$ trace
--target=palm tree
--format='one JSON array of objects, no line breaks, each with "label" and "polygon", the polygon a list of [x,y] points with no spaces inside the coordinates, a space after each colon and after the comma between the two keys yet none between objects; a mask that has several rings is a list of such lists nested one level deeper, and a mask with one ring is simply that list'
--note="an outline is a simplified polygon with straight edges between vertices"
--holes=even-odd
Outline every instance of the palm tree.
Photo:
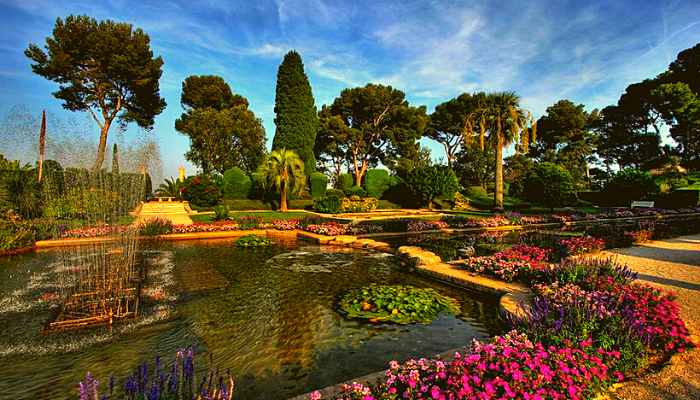
[{"label": "palm tree", "polygon": [[280,209],[283,213],[287,211],[287,196],[288,192],[296,194],[303,189],[306,179],[304,172],[304,164],[294,151],[283,148],[271,152],[264,163],[260,166],[260,171],[263,175],[262,183],[265,190],[274,190],[281,198],[280,205]]},{"label": "palm tree", "polygon": [[515,142],[520,144],[516,145],[517,152],[527,152],[529,144],[535,140],[535,133],[534,120],[529,112],[520,107],[520,97],[513,92],[495,92],[481,97],[478,108],[466,117],[465,130],[472,135],[468,136],[473,139],[475,132],[475,127],[478,127],[478,134],[482,149],[484,148],[485,136],[489,144],[494,147],[495,159],[494,211],[503,211],[503,160],[502,155],[503,147]]},{"label": "palm tree", "polygon": [[167,196],[172,196],[179,200],[181,198],[181,194],[180,190],[182,186],[181,182],[171,177],[170,179],[164,179],[164,183],[161,183],[156,191],[156,194]]}]

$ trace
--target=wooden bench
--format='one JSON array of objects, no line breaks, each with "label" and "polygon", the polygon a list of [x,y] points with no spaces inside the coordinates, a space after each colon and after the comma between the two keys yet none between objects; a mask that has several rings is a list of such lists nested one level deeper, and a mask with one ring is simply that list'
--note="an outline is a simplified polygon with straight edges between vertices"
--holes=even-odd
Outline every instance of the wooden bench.
[{"label": "wooden bench", "polygon": [[640,208],[650,208],[654,207],[654,201],[633,201],[631,205],[631,208],[639,207]]}]

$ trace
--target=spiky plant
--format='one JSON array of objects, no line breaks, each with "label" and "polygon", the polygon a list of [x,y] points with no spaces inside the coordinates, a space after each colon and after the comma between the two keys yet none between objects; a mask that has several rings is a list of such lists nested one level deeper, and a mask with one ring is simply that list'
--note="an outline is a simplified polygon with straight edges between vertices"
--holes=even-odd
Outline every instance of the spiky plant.
[{"label": "spiky plant", "polygon": [[283,213],[287,211],[287,199],[288,193],[298,194],[303,189],[306,179],[304,172],[304,164],[295,151],[283,148],[271,152],[264,163],[260,166],[260,171],[263,175],[263,188],[267,191],[273,191],[276,195],[280,196],[280,209]]}]

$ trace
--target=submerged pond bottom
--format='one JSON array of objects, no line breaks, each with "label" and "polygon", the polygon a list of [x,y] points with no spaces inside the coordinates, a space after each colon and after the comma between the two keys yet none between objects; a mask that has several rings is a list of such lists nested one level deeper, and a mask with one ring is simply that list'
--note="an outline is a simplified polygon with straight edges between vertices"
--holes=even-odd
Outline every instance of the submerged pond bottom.
[{"label": "submerged pond bottom", "polygon": [[[223,239],[197,242],[170,242],[142,246],[142,262],[150,265],[141,318],[112,328],[99,327],[48,334],[40,334],[39,327],[57,303],[52,294],[60,284],[61,251],[21,255],[0,260],[0,368],[0,398],[24,399],[47,398],[77,398],[77,382],[89,371],[107,389],[110,372],[115,373],[119,386],[142,361],[151,361],[156,353],[161,354],[162,364],[170,364],[179,348],[194,346],[199,377],[208,369],[210,352],[221,371],[229,368],[236,381],[236,398],[255,399],[283,399],[387,368],[389,360],[423,357],[469,344],[473,338],[487,339],[503,331],[498,321],[497,299],[478,295],[418,277],[405,270],[402,260],[388,254],[336,247],[313,246],[287,239],[274,239],[275,246],[252,248],[235,248],[233,240]],[[339,312],[338,301],[349,289],[373,283],[407,285],[436,289],[440,293],[458,300],[462,312],[455,316],[442,315],[430,325],[398,325],[347,319]]]}]

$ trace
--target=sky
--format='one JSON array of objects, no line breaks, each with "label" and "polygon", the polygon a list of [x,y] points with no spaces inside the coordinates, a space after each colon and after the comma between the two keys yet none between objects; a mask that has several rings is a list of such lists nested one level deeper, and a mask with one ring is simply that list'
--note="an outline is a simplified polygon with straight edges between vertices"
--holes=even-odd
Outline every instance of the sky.
[{"label": "sky", "polygon": [[[108,19],[132,24],[150,34],[152,51],[164,59],[160,90],[169,106],[156,119],[153,134],[158,138],[163,156],[164,177],[177,176],[179,166],[184,165],[189,175],[196,169],[183,158],[190,141],[174,130],[174,121],[183,111],[180,105],[181,84],[187,76],[212,74],[222,76],[235,92],[248,98],[251,110],[263,121],[270,147],[275,131],[274,116],[276,73],[285,53],[293,49],[301,53],[318,108],[333,101],[343,89],[373,83],[390,85],[405,92],[411,105],[426,105],[429,113],[439,104],[465,92],[514,91],[522,97],[522,106],[538,117],[561,98],[585,104],[588,111],[615,103],[628,85],[664,72],[679,52],[696,44],[700,39],[700,2],[696,1],[474,1],[430,1],[219,0],[201,1],[55,0],[0,0],[0,116],[16,105],[23,105],[39,114],[43,108],[68,119],[72,113],[61,108],[61,102],[51,95],[59,86],[34,74],[23,52],[30,43],[43,47],[59,16],[86,14],[98,20]],[[445,157],[442,146],[426,137],[420,141],[431,149],[433,158]],[[97,124],[91,123],[95,139],[100,132]],[[137,131],[135,126],[127,129],[126,137]]]}]

